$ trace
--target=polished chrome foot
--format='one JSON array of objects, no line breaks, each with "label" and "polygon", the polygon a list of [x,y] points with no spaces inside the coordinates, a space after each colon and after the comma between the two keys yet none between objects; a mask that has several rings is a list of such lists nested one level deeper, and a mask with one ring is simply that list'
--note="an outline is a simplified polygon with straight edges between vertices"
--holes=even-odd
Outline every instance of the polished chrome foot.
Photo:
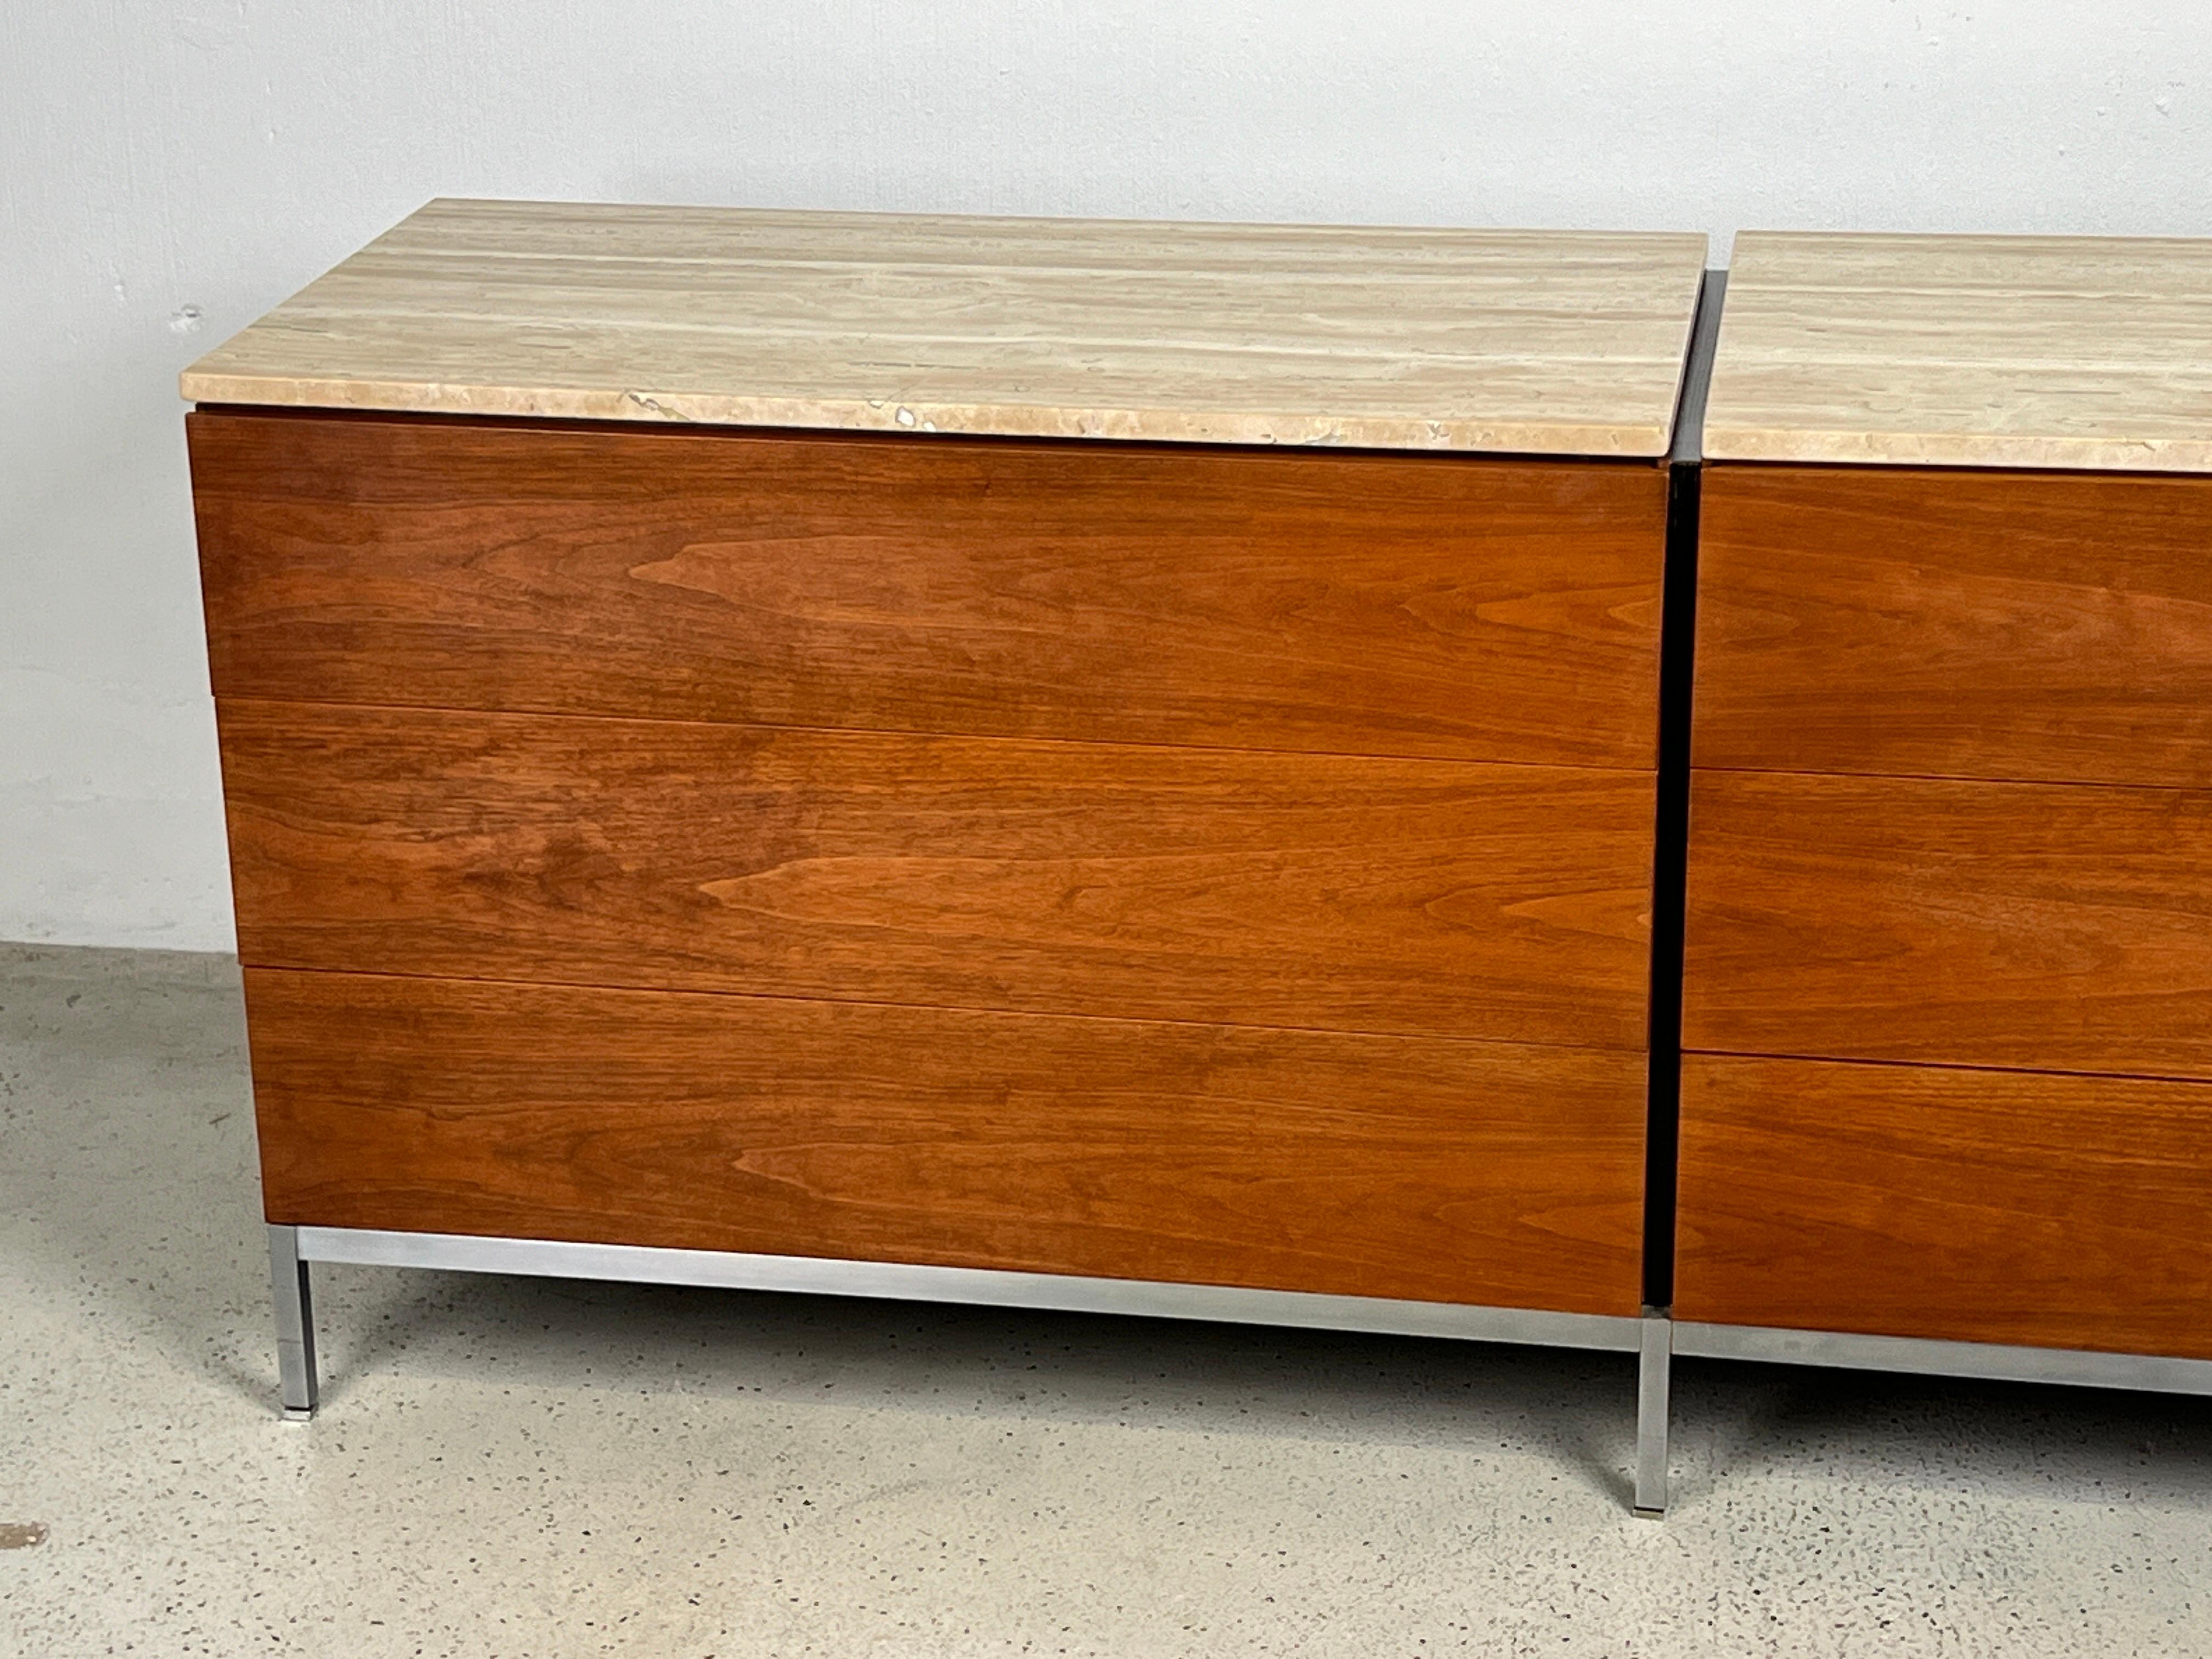
[{"label": "polished chrome foot", "polygon": [[1668,1502],[1668,1449],[1672,1321],[1664,1310],[1645,1309],[1640,1340],[1637,1451],[1634,1480],[1633,1511],[1639,1518],[1662,1519]]},{"label": "polished chrome foot", "polygon": [[310,1421],[315,1413],[319,1394],[309,1264],[299,1255],[296,1227],[270,1224],[268,1229],[273,1297],[276,1316],[283,1416],[289,1421]]}]

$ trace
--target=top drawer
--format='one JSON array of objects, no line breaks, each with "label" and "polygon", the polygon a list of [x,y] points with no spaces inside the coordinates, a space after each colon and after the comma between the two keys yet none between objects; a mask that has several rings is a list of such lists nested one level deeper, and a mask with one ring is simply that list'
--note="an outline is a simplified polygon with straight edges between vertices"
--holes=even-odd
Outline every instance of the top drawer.
[{"label": "top drawer", "polygon": [[2212,784],[2212,477],[1716,465],[1706,470],[1700,543],[1693,762],[1699,767],[2201,787]]},{"label": "top drawer", "polygon": [[1654,465],[1270,451],[200,410],[189,423],[213,680],[219,696],[1644,768],[1652,766],[1666,475]]}]

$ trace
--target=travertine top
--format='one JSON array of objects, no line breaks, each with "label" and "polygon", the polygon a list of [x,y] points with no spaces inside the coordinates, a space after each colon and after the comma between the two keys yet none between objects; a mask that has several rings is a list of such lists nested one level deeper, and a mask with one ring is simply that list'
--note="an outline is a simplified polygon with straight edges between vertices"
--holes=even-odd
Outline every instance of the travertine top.
[{"label": "travertine top", "polygon": [[1707,459],[2212,472],[2212,240],[1744,233],[1735,241],[1703,437]]},{"label": "travertine top", "polygon": [[1304,227],[902,216],[441,200],[430,204],[184,373],[183,394],[198,401],[465,413],[1152,440],[1652,456],[1665,452],[1705,257],[1703,235]]}]

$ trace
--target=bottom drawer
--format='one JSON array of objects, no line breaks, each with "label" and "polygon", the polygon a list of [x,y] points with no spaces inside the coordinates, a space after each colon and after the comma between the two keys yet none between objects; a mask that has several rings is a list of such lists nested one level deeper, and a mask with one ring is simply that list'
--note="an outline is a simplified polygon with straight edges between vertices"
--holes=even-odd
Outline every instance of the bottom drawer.
[{"label": "bottom drawer", "polygon": [[2212,1358],[2212,1084],[1692,1054],[1683,1060],[1675,1315],[1686,1320]]},{"label": "bottom drawer", "polygon": [[265,1194],[270,1221],[921,1262],[1628,1315],[1638,1310],[1644,1060],[1635,1054],[1431,1039],[690,994],[250,969],[245,978]]}]

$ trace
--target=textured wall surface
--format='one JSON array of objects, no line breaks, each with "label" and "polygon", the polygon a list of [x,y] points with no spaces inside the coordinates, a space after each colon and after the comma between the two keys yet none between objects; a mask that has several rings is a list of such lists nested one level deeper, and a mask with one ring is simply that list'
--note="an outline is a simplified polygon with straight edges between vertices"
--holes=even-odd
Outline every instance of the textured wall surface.
[{"label": "textured wall surface", "polygon": [[897,0],[572,0],[560,7],[434,0],[88,0],[0,7],[0,300],[9,313],[0,411],[0,938],[228,949],[230,923],[175,372],[433,193],[1059,214],[1711,229],[1722,240],[1739,226],[2212,234],[2212,32],[2200,0],[1802,6],[1782,0],[1412,3],[988,0],[920,7]]}]

